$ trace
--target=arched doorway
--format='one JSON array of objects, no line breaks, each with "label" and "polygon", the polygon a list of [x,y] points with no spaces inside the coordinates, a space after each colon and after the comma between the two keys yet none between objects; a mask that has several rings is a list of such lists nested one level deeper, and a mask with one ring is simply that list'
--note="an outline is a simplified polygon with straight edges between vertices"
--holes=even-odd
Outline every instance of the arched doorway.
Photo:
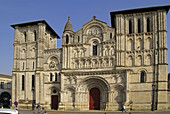
[{"label": "arched doorway", "polygon": [[0,97],[0,101],[3,105],[4,108],[10,108],[10,101],[11,97],[10,93],[6,92],[2,92],[4,93],[1,93]]},{"label": "arched doorway", "polygon": [[99,89],[94,87],[95,88],[90,89],[89,96],[89,110],[100,110],[100,90]]}]

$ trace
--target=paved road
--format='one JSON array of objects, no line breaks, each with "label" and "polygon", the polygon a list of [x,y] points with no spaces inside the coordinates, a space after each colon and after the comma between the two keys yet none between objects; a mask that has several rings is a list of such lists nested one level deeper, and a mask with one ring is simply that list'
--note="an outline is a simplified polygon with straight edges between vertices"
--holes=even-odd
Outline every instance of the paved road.
[{"label": "paved road", "polygon": [[[111,112],[97,111],[47,111],[47,114],[119,114],[123,112],[119,111],[121,112]],[[170,111],[156,111],[152,112],[126,112],[126,114],[131,114],[129,113],[134,114],[170,114]],[[19,110],[19,113],[22,114],[36,114],[36,112],[35,111],[23,110]],[[39,113],[42,114],[42,113],[43,112]]]}]

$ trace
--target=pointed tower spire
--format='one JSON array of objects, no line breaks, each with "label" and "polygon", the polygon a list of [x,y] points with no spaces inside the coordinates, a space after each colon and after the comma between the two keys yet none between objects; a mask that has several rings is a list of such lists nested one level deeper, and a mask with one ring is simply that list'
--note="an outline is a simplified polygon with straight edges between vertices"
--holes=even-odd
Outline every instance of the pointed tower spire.
[{"label": "pointed tower spire", "polygon": [[72,31],[73,33],[73,27],[70,20],[70,16],[68,16],[68,20],[65,26],[64,32],[67,31]]}]

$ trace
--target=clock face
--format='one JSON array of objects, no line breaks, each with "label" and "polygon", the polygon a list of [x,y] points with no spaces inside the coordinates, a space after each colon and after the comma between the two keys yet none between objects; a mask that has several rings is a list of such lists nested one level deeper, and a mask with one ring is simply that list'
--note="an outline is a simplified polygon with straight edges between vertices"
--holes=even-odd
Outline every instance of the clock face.
[{"label": "clock face", "polygon": [[102,33],[102,30],[98,27],[94,27],[96,26],[92,27],[91,28],[87,30],[87,34],[90,35],[97,35]]}]

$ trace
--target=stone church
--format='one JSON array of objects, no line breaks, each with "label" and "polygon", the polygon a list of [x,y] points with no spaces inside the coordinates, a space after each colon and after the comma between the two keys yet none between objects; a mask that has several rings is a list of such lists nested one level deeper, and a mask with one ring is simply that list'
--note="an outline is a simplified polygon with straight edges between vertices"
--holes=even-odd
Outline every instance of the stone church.
[{"label": "stone church", "polygon": [[167,14],[170,6],[160,6],[158,7],[154,7],[126,10],[122,11],[110,12],[111,20],[111,27],[104,22],[99,20],[94,16],[92,20],[82,26],[80,30],[74,32],[73,28],[70,17],[69,17],[64,29],[62,37],[62,48],[57,48],[57,41],[60,37],[58,35],[45,20],[10,25],[15,29],[14,54],[14,63],[12,77],[12,104],[16,101],[19,103],[18,108],[33,109],[38,103],[46,109],[69,110],[121,110],[123,103],[127,108],[134,109],[161,110],[170,107],[168,100],[170,100],[170,94],[168,91],[168,86],[167,41]]}]

